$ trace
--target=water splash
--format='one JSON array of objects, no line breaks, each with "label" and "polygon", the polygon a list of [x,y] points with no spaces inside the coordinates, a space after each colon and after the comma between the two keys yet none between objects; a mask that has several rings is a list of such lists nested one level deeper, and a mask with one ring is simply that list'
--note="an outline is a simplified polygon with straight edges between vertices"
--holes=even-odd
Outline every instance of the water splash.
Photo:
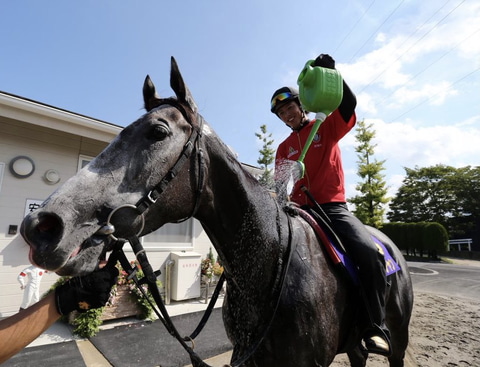
[{"label": "water splash", "polygon": [[276,167],[275,177],[276,183],[277,200],[281,203],[286,203],[288,200],[288,196],[292,191],[296,183],[301,179],[302,175],[302,170],[301,165],[298,161],[288,160],[282,160]]}]

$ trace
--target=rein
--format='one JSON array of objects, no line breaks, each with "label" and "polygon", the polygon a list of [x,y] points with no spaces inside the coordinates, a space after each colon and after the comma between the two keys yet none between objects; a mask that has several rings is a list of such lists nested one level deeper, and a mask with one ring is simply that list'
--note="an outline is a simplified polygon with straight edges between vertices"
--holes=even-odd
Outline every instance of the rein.
[{"label": "rein", "polygon": [[[115,248],[109,258],[109,263],[119,261],[122,267],[128,274],[127,279],[132,280],[142,295],[149,303],[157,316],[161,321],[171,336],[175,337],[183,347],[189,354],[193,367],[210,367],[194,352],[194,340],[202,330],[209,318],[219,295],[225,279],[224,273],[220,278],[206,310],[200,322],[193,332],[188,336],[182,337],[176,328],[171,319],[161,297],[156,281],[159,272],[154,272],[143,248],[137,236],[134,236],[128,239],[143,272],[145,277],[138,279],[137,274],[138,269],[130,264],[123,250],[124,241],[116,241]],[[153,304],[142,286],[144,284],[148,285],[148,290],[152,296],[155,302],[157,307]],[[192,347],[188,346],[187,342],[192,342]]]},{"label": "rein", "polygon": [[[203,160],[203,152],[199,146],[199,140],[202,135],[203,117],[197,113],[196,118],[198,124],[197,128],[190,122],[193,129],[191,134],[176,162],[159,183],[134,205],[129,204],[121,205],[111,211],[104,227],[109,230],[109,234],[114,244],[108,263],[115,265],[118,260],[122,267],[128,274],[127,278],[133,280],[135,284],[144,297],[150,304],[155,313],[164,325],[169,333],[177,339],[182,346],[189,354],[193,367],[211,367],[198,356],[194,350],[194,339],[201,331],[207,322],[210,316],[219,294],[225,280],[225,273],[221,276],[205,312],[199,324],[189,336],[182,337],[174,325],[162,300],[156,281],[159,271],[154,271],[147,257],[146,252],[139,240],[139,236],[142,232],[145,220],[143,214],[151,205],[155,203],[191,156],[196,147],[198,158],[198,183],[194,207],[191,215],[179,221],[193,217],[198,209],[204,183]],[[288,232],[288,243],[286,251],[286,260],[279,258],[278,263],[281,270],[275,279],[279,286],[274,288],[273,307],[273,312],[264,330],[256,340],[241,356],[232,363],[229,367],[238,367],[251,357],[264,340],[270,329],[278,309],[285,284],[285,280],[293,252],[292,245],[292,226],[290,216],[287,212]],[[110,222],[113,213],[122,208],[131,208],[136,210],[141,218],[141,229],[135,234],[125,239],[120,239],[114,236],[114,227]],[[137,267],[132,267],[123,250],[123,245],[128,240],[144,274],[142,279],[137,278]],[[169,100],[164,104],[169,104],[179,109],[188,122],[188,115],[182,105],[173,100]],[[142,286],[146,284],[157,306],[154,306]],[[191,342],[192,348],[186,343]]]},{"label": "rein", "polygon": [[[147,257],[146,252],[139,240],[138,236],[135,235],[127,239],[144,274],[142,279],[137,278],[137,268],[132,266],[128,260],[123,250],[124,240],[117,240],[112,253],[109,258],[109,264],[115,264],[118,259],[123,269],[128,273],[127,279],[132,279],[143,296],[150,304],[155,313],[164,325],[169,333],[176,338],[182,346],[189,354],[193,367],[212,367],[203,361],[194,350],[194,339],[201,331],[207,322],[210,316],[224,282],[226,274],[222,274],[213,294],[208,306],[200,322],[193,332],[188,336],[182,337],[179,333],[172,321],[165,306],[156,283],[156,279],[159,274],[154,271]],[[292,240],[292,226],[290,216],[287,212],[288,232],[288,243],[286,253],[286,261],[280,258],[278,263],[281,267],[281,271],[277,279],[279,283],[275,290],[277,294],[273,297],[274,301],[272,303],[274,309],[266,326],[261,334],[240,357],[233,361],[229,367],[239,367],[248,360],[259,347],[270,330],[272,324],[278,309],[285,285],[285,279],[291,260],[295,245]],[[147,284],[149,290],[157,306],[153,305],[144,289],[142,287],[143,284]],[[191,342],[192,348],[186,343]]]}]

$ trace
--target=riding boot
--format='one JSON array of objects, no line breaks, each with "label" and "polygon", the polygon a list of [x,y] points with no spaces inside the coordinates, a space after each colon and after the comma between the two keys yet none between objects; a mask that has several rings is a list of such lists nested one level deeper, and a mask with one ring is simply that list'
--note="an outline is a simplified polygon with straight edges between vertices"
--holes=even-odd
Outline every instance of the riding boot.
[{"label": "riding boot", "polygon": [[391,355],[390,334],[385,323],[385,300],[387,285],[384,255],[380,251],[361,221],[350,213],[345,204],[336,203],[322,204],[321,208],[331,220],[331,225],[342,241],[346,249],[347,253],[358,267],[358,273],[361,286],[361,292],[366,311],[366,319],[364,325],[365,332],[363,336],[367,350],[372,353],[387,355]]},{"label": "riding boot", "polygon": [[[363,335],[365,346],[368,352],[387,356],[391,356],[392,350],[390,340],[390,333],[385,323],[385,303],[386,283],[384,274],[381,270],[381,276],[376,275],[367,283],[362,279],[364,303],[367,310],[368,318],[369,322]],[[383,259],[383,255],[379,254],[379,257]]]}]

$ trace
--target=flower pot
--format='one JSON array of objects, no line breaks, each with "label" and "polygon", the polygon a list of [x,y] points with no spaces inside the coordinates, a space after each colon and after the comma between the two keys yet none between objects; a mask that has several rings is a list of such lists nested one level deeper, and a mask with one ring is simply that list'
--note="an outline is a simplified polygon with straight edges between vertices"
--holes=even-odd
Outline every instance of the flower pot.
[{"label": "flower pot", "polygon": [[131,294],[130,286],[126,285],[119,285],[116,290],[116,294],[113,301],[111,305],[106,306],[100,318],[102,320],[108,320],[127,317],[138,316],[142,314],[141,310],[135,300],[135,296]]}]

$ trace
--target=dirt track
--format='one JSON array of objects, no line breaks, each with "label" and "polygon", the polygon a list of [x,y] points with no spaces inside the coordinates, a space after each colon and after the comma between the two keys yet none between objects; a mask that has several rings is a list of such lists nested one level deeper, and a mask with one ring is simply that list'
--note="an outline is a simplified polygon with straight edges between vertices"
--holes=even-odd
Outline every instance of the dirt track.
[{"label": "dirt track", "polygon": [[[405,362],[405,367],[438,367],[469,366],[476,367],[480,366],[480,302],[422,293],[416,293],[410,330],[410,341]],[[388,366],[386,359],[380,356],[371,356],[367,363],[368,367]],[[345,355],[339,355],[331,366],[338,367],[350,366]]]},{"label": "dirt track", "polygon": [[[405,367],[464,367],[468,366],[475,367],[480,367],[480,301],[469,300],[416,292],[415,296],[413,313],[410,328],[410,340],[405,361]],[[388,366],[388,362],[385,357],[371,355],[367,363],[367,367],[381,367]],[[338,355],[331,367],[350,367],[346,355]],[[449,259],[454,263],[471,266],[480,266],[480,261]],[[226,353],[222,364],[212,364],[221,365],[230,361],[230,353]]]}]

